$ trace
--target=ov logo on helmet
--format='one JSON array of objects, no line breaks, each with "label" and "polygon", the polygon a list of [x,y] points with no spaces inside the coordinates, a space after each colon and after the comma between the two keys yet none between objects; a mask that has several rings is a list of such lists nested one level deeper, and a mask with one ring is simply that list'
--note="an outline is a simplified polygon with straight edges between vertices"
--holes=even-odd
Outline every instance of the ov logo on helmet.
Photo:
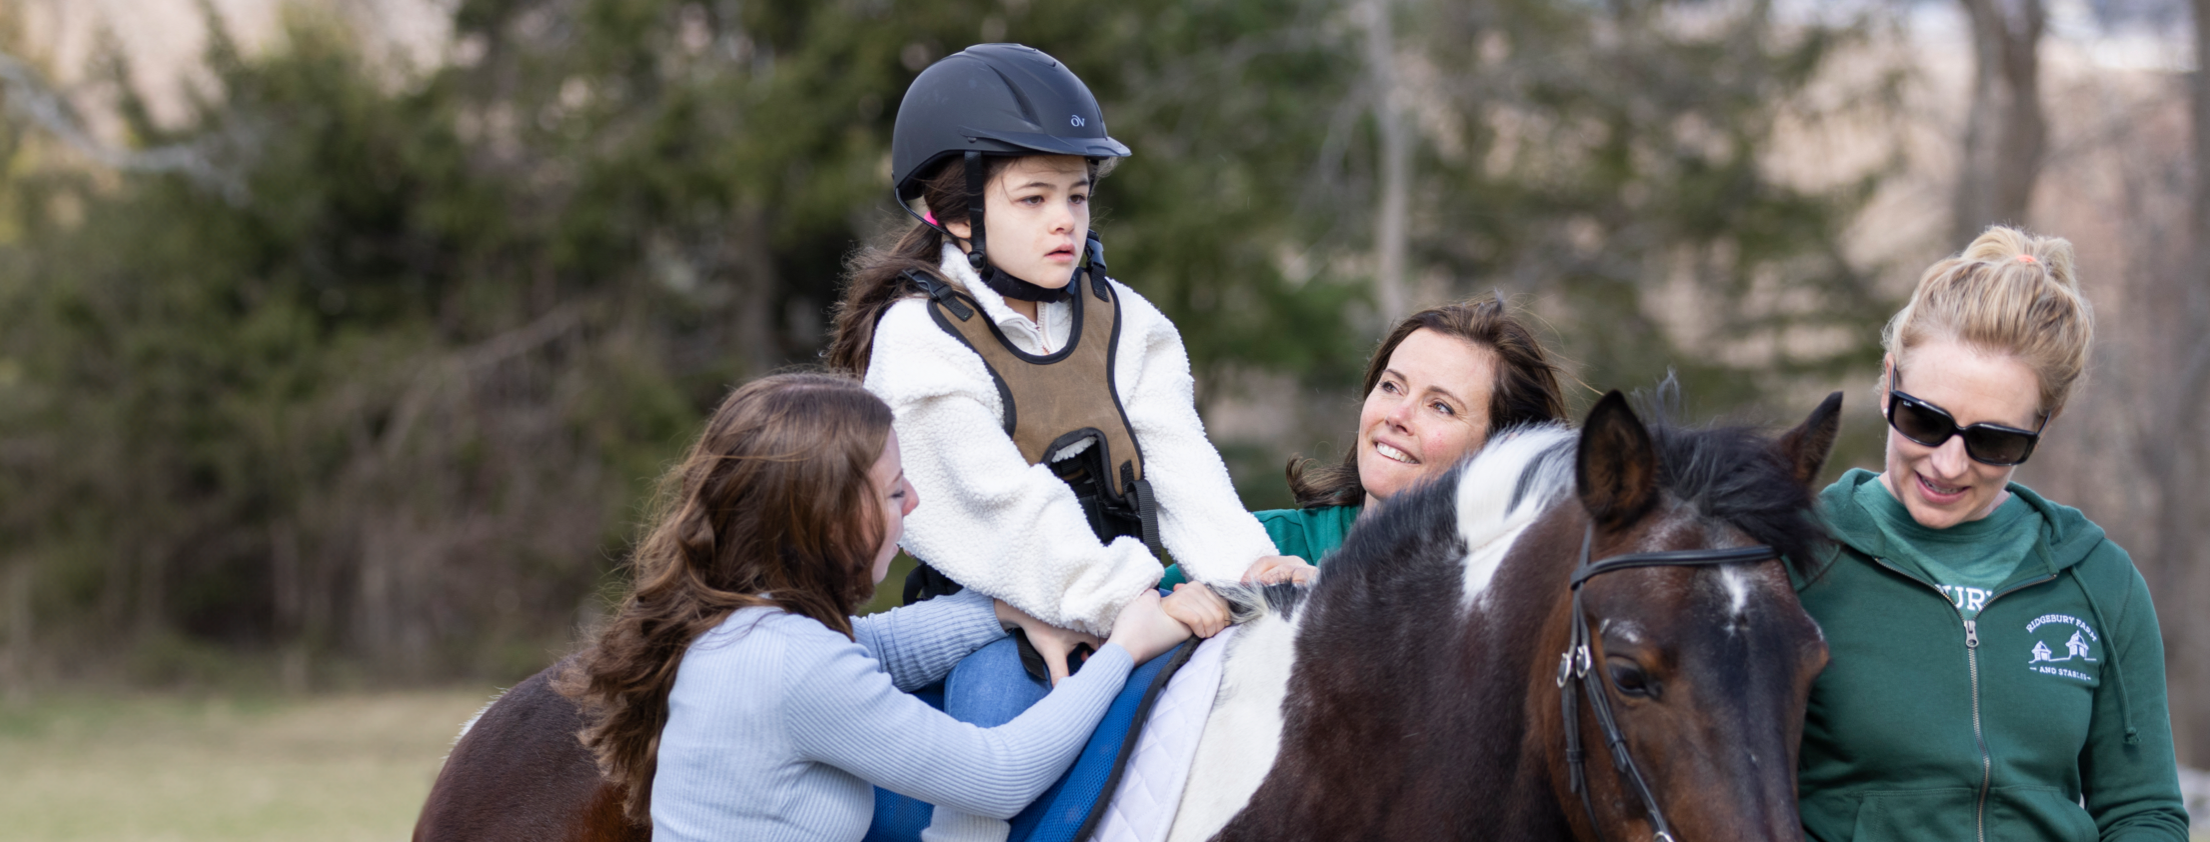
[{"label": "ov logo on helmet", "polygon": [[1070,126],[1080,127],[1086,124],[1081,116],[1077,115],[1070,115]]}]

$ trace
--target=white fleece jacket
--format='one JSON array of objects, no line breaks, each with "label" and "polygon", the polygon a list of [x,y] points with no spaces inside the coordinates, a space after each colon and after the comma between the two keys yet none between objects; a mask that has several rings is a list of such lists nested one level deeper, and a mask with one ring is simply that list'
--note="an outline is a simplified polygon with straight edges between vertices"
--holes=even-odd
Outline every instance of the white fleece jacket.
[{"label": "white fleece jacket", "polygon": [[[1143,588],[1156,585],[1164,568],[1137,537],[1120,537],[1107,546],[1096,538],[1072,491],[1044,465],[1029,465],[1002,427],[1002,401],[981,357],[932,322],[924,299],[915,297],[892,304],[877,326],[865,386],[893,408],[907,476],[918,492],[919,506],[906,518],[902,547],[964,586],[1005,601],[1051,624],[1106,636],[1118,611]],[[1122,303],[1116,375],[1119,397],[1142,451],[1145,473],[1159,501],[1161,541],[1196,582],[1234,582],[1257,559],[1277,552],[1261,524],[1244,509],[1194,407],[1193,381],[1184,344],[1172,323],[1155,307],[1122,283],[1109,281]],[[1026,354],[1063,349],[1070,329],[1070,304],[1046,303],[1039,307],[1040,330],[979,280],[956,247],[946,246],[942,268]]]}]

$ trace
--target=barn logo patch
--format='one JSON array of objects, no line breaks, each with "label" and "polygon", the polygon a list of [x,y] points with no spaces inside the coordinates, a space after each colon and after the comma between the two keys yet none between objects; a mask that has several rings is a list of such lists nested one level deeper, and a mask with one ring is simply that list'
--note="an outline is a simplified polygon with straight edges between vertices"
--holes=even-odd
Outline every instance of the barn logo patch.
[{"label": "barn logo patch", "polygon": [[2044,614],[2027,623],[2026,629],[2034,642],[2029,654],[2028,667],[2034,671],[2042,674],[2093,682],[2096,677],[2084,671],[2088,665],[2098,663],[2101,646],[2098,634],[2084,621],[2067,614]]}]

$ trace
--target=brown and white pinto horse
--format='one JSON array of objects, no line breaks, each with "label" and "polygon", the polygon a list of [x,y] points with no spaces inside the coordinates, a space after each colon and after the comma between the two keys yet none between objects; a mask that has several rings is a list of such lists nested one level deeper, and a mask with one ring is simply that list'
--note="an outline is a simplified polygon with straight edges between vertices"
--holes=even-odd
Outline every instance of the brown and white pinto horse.
[{"label": "brown and white pinto horse", "polygon": [[[1834,441],[1841,395],[1830,396],[1803,425],[1773,441],[1740,429],[1647,428],[1615,391],[1595,405],[1579,435],[1553,426],[1502,435],[1473,460],[1425,488],[1400,496],[1357,527],[1306,592],[1266,588],[1266,611],[1238,632],[1170,840],[1652,839],[1641,798],[1622,782],[1587,703],[1574,708],[1587,751],[1588,808],[1568,784],[1559,664],[1569,642],[1572,577],[1593,524],[1593,556],[1767,545],[1800,567],[1824,537],[1812,513],[1812,487]],[[1783,561],[1716,566],[1658,566],[1607,573],[1582,587],[1594,663],[1629,751],[1675,833],[1684,840],[1802,839],[1796,811],[1795,765],[1809,684],[1827,661],[1823,638],[1796,598]]]},{"label": "brown and white pinto horse", "polygon": [[550,679],[571,665],[572,655],[508,690],[465,725],[433,786],[413,832],[413,842],[642,842],[651,838],[650,826],[629,823],[622,812],[627,789],[602,779],[591,754],[576,739],[583,722],[577,705],[553,689]]},{"label": "brown and white pinto horse", "polygon": [[[1570,636],[1572,575],[1591,525],[1594,556],[1766,544],[1801,568],[1823,538],[1812,512],[1812,487],[1834,440],[1841,396],[1830,396],[1804,424],[1773,441],[1737,428],[1645,427],[1615,391],[1593,408],[1581,432],[1548,426],[1508,432],[1438,482],[1404,494],[1359,524],[1308,590],[1279,586],[1241,594],[1242,609],[1257,612],[1227,644],[1226,667],[1169,840],[1649,839],[1642,803],[1615,772],[1588,707],[1574,708],[1587,742],[1590,798],[1601,837],[1568,782],[1557,666]],[[1605,574],[1581,588],[1596,669],[1629,749],[1676,834],[1683,840],[1801,839],[1795,808],[1795,762],[1809,683],[1827,660],[1823,639],[1798,603],[1782,561],[1711,567],[1652,567]],[[458,741],[424,808],[414,840],[645,840],[651,831],[621,818],[622,789],[602,781],[575,736],[581,718],[546,682],[563,663],[517,686],[488,708]]]}]

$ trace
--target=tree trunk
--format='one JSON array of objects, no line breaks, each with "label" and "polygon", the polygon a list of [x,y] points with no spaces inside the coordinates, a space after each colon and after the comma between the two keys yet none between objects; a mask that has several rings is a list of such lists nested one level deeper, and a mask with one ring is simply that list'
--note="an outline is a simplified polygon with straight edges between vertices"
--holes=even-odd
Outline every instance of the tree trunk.
[{"label": "tree trunk", "polygon": [[0,581],[0,598],[5,600],[5,622],[6,646],[0,649],[0,701],[19,704],[26,698],[32,670],[33,638],[33,606],[32,593],[34,568],[31,559],[20,558],[7,567],[4,581]]},{"label": "tree trunk", "polygon": [[1394,0],[1362,0],[1362,10],[1367,18],[1366,56],[1372,78],[1376,120],[1380,142],[1381,188],[1375,220],[1376,300],[1385,328],[1410,312],[1405,277],[1408,225],[1409,183],[1411,164],[1411,139],[1405,118],[1407,96],[1397,72],[1393,31]]},{"label": "tree trunk", "polygon": [[754,198],[739,201],[727,247],[734,251],[723,259],[734,270],[736,294],[730,311],[735,319],[733,330],[737,352],[741,354],[746,378],[767,374],[783,363],[776,336],[776,293],[779,283],[773,260],[771,221],[767,208]]},{"label": "tree trunk", "polygon": [[2046,14],[2040,0],[1962,0],[1973,28],[1975,53],[1972,99],[1966,125],[1954,209],[1953,243],[1960,248],[1990,224],[2023,223],[2046,152],[2047,123],[2038,94],[2038,44],[2045,28]]},{"label": "tree trunk", "polygon": [[2183,314],[2172,335],[2176,378],[2150,427],[2152,447],[2170,452],[2144,455],[2147,464],[2163,468],[2150,473],[2158,485],[2156,566],[2167,591],[2158,595],[2159,617],[2167,643],[2168,682],[2176,751],[2181,762],[2198,767],[2210,765],[2210,622],[2198,610],[2210,597],[2210,563],[2202,549],[2203,470],[2210,465],[2210,431],[2204,430],[2206,394],[2210,387],[2210,293],[2210,74],[2199,68],[2200,57],[2210,55],[2210,0],[2194,0],[2194,39],[2199,69],[2191,76],[2192,152],[2195,177],[2190,231],[2194,258],[2183,276],[2174,279],[2179,300],[2167,302]]}]

